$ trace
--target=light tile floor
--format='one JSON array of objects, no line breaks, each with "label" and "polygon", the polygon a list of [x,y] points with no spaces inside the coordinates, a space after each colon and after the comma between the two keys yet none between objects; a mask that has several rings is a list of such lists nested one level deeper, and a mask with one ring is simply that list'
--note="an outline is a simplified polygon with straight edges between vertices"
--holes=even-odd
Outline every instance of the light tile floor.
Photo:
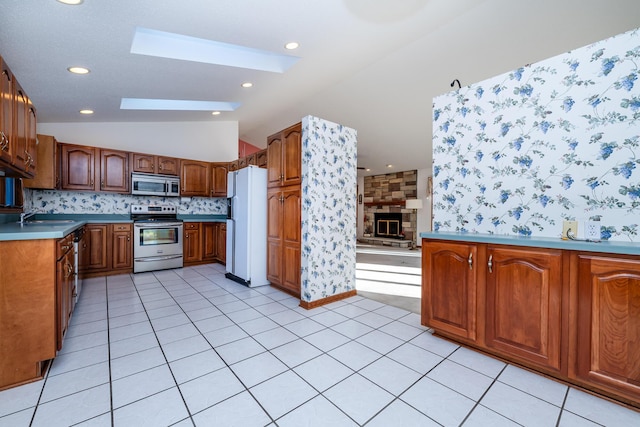
[{"label": "light tile floor", "polygon": [[224,278],[222,265],[210,265],[166,271],[87,280],[61,351],[44,380],[0,392],[0,426],[244,426],[517,426],[640,426],[640,413],[437,338],[420,325],[418,314],[358,296],[308,311],[298,307],[298,300],[270,287],[249,289]]}]

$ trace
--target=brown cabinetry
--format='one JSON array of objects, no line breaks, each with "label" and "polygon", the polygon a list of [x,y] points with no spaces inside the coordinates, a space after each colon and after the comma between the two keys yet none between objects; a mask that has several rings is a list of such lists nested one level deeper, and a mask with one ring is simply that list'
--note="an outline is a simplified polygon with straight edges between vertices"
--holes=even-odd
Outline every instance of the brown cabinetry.
[{"label": "brown cabinetry", "polygon": [[467,340],[476,341],[476,292],[478,280],[478,250],[476,245],[463,243],[430,242],[423,247],[422,264],[423,275],[422,300],[422,310],[423,322],[437,329]]},{"label": "brown cabinetry", "polygon": [[301,183],[301,124],[299,123],[269,137],[267,142],[268,182],[268,187],[294,185]]},{"label": "brown cabinetry", "polygon": [[489,246],[487,250],[487,266],[485,308],[484,316],[486,327],[485,344],[489,348],[547,368],[560,370],[561,333],[562,325],[562,251],[548,249],[542,250],[538,249],[516,248]]},{"label": "brown cabinetry", "polygon": [[130,155],[132,170],[134,172],[138,172],[154,174],[171,175],[179,175],[179,160],[175,158],[138,153],[131,153]]},{"label": "brown cabinetry", "polygon": [[211,163],[211,172],[212,177],[211,182],[211,197],[227,197],[227,185],[228,163]]},{"label": "brown cabinetry", "polygon": [[56,280],[56,308],[57,312],[56,317],[56,347],[58,351],[62,348],[63,339],[68,327],[70,318],[74,307],[75,296],[74,278],[73,274],[75,269],[74,265],[73,234],[57,241]]},{"label": "brown cabinetry", "polygon": [[185,265],[190,264],[202,262],[202,243],[200,227],[200,222],[185,222],[183,234],[184,235],[183,252],[183,261]]},{"label": "brown cabinetry", "polygon": [[268,221],[267,226],[267,278],[272,284],[282,288],[299,297],[300,293],[300,280],[301,276],[300,267],[301,245],[300,196],[300,187],[295,185],[290,187],[268,189],[267,198]]},{"label": "brown cabinetry", "polygon": [[113,150],[99,149],[100,163],[100,191],[108,192],[129,193],[130,189],[129,157],[127,152]]},{"label": "brown cabinetry", "polygon": [[181,160],[181,196],[188,196],[209,197],[210,181],[210,170],[209,163],[200,161],[190,160]]},{"label": "brown cabinetry", "polygon": [[15,128],[13,119],[14,115],[14,77],[4,61],[0,58],[1,73],[0,92],[0,160],[2,160],[4,165],[10,165],[13,163],[14,139]]},{"label": "brown cabinetry", "polygon": [[60,144],[61,178],[61,188],[65,190],[88,191],[96,191],[95,180],[95,148],[70,144]]},{"label": "brown cabinetry", "polygon": [[217,227],[216,228],[216,248],[214,258],[217,261],[223,264],[226,264],[226,238],[227,226],[224,222],[222,223],[216,223]]},{"label": "brown cabinetry", "polygon": [[267,149],[263,149],[255,153],[255,164],[259,167],[263,168],[267,168],[268,164],[268,160]]},{"label": "brown cabinetry", "polygon": [[575,329],[575,348],[570,348],[570,353],[575,359],[575,372],[571,372],[575,378],[589,385],[593,385],[640,406],[640,261],[638,257],[580,254],[577,258],[578,267],[576,280],[572,282],[577,288],[578,297],[575,303],[577,316],[573,325]]},{"label": "brown cabinetry", "polygon": [[59,161],[58,144],[53,136],[45,135],[38,135],[37,156],[38,161],[35,173],[35,178],[31,179],[23,179],[23,186],[26,188],[49,189],[60,189]]},{"label": "brown cabinetry", "polygon": [[80,252],[80,273],[84,276],[93,276],[124,273],[132,271],[133,261],[132,223],[115,223],[111,224],[86,224],[83,248]]}]

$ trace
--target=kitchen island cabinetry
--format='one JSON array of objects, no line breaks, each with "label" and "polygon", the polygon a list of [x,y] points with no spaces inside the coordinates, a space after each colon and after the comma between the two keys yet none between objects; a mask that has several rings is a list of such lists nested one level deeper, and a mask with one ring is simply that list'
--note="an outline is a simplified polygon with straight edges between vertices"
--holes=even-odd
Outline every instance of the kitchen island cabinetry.
[{"label": "kitchen island cabinetry", "polygon": [[180,196],[191,197],[195,196],[200,197],[209,197],[210,193],[210,170],[209,163],[200,161],[190,160],[181,160],[181,189]]},{"label": "kitchen island cabinetry", "polygon": [[433,328],[435,333],[556,378],[640,408],[640,252],[636,246],[617,242],[591,243],[516,237],[433,232],[423,234],[422,281],[422,324]]},{"label": "kitchen island cabinetry", "polygon": [[575,371],[571,372],[572,376],[587,386],[594,384],[609,392],[619,394],[636,402],[636,406],[640,406],[640,260],[636,257],[623,256],[579,254],[577,258],[577,275],[572,284],[576,289],[579,296],[576,302],[577,317],[574,326],[576,335],[575,350],[569,353],[575,358]]},{"label": "kitchen island cabinetry", "polygon": [[57,307],[65,305],[58,297],[58,291],[64,292],[65,283],[59,283],[56,275],[58,260],[63,271],[68,271],[68,263],[73,263],[68,251],[58,259],[58,242],[54,239],[39,239],[35,240],[0,241],[0,257],[2,264],[0,271],[0,345],[0,389],[17,385],[41,378],[45,372],[47,361],[55,357],[58,346],[58,329],[63,319],[68,319],[65,307],[61,313]]}]

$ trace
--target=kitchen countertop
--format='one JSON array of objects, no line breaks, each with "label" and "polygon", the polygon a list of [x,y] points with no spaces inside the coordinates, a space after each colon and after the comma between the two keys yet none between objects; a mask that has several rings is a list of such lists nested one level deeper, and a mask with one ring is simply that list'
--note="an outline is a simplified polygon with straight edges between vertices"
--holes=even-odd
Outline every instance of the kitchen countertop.
[{"label": "kitchen countertop", "polygon": [[612,253],[630,255],[640,255],[640,243],[613,241],[605,241],[597,242],[574,240],[563,240],[559,238],[539,237],[508,235],[498,235],[471,233],[449,232],[423,232],[418,235],[425,239],[432,239],[483,243],[546,248],[590,252]]}]

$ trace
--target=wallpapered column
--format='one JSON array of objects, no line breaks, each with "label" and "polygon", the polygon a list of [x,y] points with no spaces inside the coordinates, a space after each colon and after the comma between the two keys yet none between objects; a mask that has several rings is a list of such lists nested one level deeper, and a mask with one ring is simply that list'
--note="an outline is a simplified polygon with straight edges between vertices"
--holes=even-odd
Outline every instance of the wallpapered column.
[{"label": "wallpapered column", "polygon": [[311,116],[302,119],[302,193],[301,210],[302,230],[301,279],[301,300],[310,302],[355,290],[356,242],[357,143],[355,130]]},{"label": "wallpapered column", "polygon": [[560,237],[563,219],[600,220],[602,239],[637,241],[640,216],[640,94],[639,86],[640,36],[638,30],[634,30],[457,90],[434,99],[433,134],[434,160],[434,230]]}]

